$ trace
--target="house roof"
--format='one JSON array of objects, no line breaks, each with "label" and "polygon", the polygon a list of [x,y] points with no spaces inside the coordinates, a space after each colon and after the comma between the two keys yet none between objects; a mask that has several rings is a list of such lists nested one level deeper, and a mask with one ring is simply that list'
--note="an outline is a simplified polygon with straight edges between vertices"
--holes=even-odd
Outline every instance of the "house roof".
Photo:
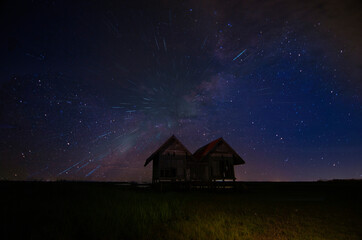
[{"label": "house roof", "polygon": [[234,164],[234,165],[245,164],[245,161],[237,154],[235,150],[231,148],[229,144],[222,138],[219,138],[215,140],[198,149],[193,155],[197,160],[201,160],[205,158],[207,156],[214,150],[215,150],[217,146],[218,146],[222,143],[224,143],[232,154],[233,154],[235,159]]},{"label": "house roof", "polygon": [[144,166],[146,166],[156,157],[160,154],[161,154],[172,144],[176,142],[186,151],[189,156],[192,156],[192,154],[173,134],[169,139],[160,146],[151,156],[147,158],[145,163]]},{"label": "house roof", "polygon": [[193,155],[196,159],[200,160],[205,156],[216,146],[219,141],[221,141],[222,138],[219,138],[205,145],[197,150],[196,151]]}]

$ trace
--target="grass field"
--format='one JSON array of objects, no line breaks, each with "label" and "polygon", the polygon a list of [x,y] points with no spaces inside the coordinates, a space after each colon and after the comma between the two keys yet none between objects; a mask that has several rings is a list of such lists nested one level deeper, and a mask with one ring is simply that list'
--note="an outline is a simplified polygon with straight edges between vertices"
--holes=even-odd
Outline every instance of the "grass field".
[{"label": "grass field", "polygon": [[340,240],[345,239],[358,240],[362,239],[362,181],[338,181],[332,182],[298,183],[245,183],[246,190],[239,192],[208,192],[204,191],[172,192],[159,192],[148,189],[131,189],[112,183],[42,182],[0,182],[1,198],[1,214],[0,239],[145,239],[282,239],[316,239]]}]

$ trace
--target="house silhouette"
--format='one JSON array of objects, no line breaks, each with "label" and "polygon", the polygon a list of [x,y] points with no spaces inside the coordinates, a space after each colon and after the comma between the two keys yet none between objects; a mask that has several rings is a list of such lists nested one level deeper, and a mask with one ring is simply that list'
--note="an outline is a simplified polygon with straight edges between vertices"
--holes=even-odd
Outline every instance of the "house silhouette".
[{"label": "house silhouette", "polygon": [[207,182],[219,180],[231,180],[235,181],[234,165],[245,164],[244,160],[237,154],[223,138],[219,138],[211,142],[200,148],[193,154],[173,135],[169,139],[156,150],[151,156],[147,158],[144,166],[147,166],[151,161],[153,162],[152,179],[152,183],[186,181],[192,181]]}]

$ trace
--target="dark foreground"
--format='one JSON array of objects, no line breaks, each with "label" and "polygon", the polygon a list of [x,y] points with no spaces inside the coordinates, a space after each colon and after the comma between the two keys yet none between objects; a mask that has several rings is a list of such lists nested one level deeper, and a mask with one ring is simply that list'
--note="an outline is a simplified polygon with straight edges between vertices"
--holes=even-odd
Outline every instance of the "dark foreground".
[{"label": "dark foreground", "polygon": [[362,181],[337,181],[331,182],[297,183],[245,183],[244,191],[232,192],[223,191],[215,192],[202,191],[166,192],[157,192],[150,189],[125,186],[113,183],[39,182],[0,182],[1,200],[0,204],[1,212],[0,239],[148,239],[314,239],[339,239],[362,239]]}]

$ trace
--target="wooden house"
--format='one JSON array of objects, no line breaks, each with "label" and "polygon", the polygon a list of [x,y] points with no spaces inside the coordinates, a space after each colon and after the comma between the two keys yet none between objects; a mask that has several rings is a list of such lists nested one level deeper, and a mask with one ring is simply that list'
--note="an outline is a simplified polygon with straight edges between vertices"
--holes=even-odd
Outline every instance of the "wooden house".
[{"label": "wooden house", "polygon": [[194,171],[191,171],[191,177],[195,176],[202,180],[206,179],[210,181],[221,180],[235,180],[234,166],[236,165],[245,164],[244,160],[235,152],[223,138],[219,138],[215,140],[198,149],[193,155],[195,160],[194,160],[197,164],[194,169]]},{"label": "wooden house", "polygon": [[144,166],[147,166],[152,160],[153,164],[152,182],[155,183],[169,181],[188,181],[207,182],[219,180],[235,180],[234,165],[245,164],[244,160],[229,146],[223,138],[219,138],[200,148],[192,155],[183,144],[173,135],[169,139],[146,160]]},{"label": "wooden house", "polygon": [[186,167],[188,162],[192,161],[193,157],[186,147],[173,135],[147,159],[144,166],[147,166],[152,160],[153,164],[152,182],[157,183],[163,181],[184,181],[189,179],[189,172],[186,171]]}]

